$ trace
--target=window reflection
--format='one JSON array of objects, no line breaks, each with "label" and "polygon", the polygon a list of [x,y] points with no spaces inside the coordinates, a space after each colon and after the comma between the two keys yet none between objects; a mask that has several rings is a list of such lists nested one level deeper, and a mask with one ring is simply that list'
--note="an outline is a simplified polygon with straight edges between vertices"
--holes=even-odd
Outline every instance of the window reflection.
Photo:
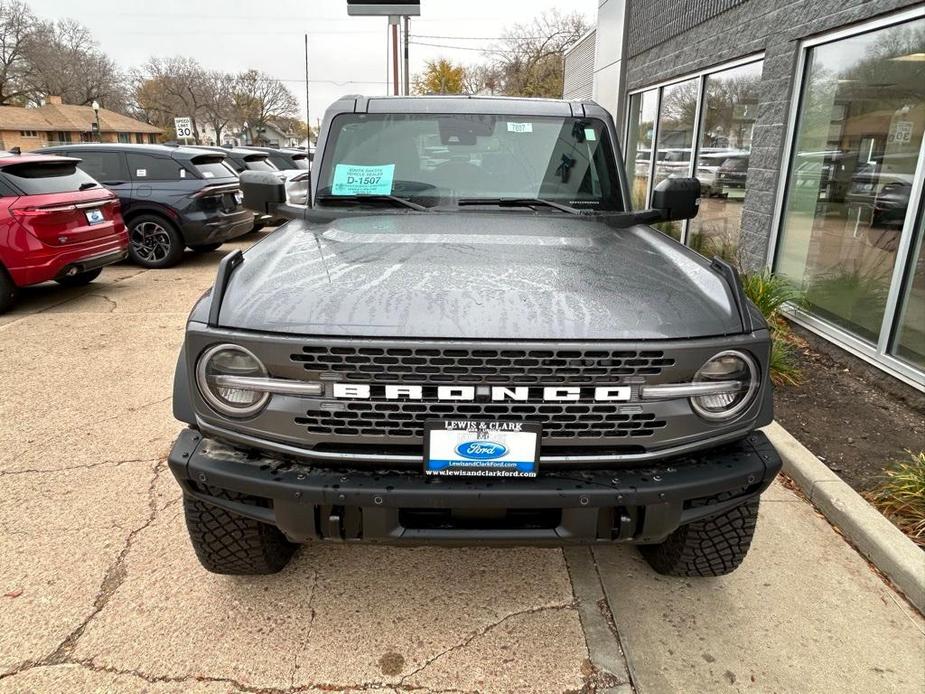
[{"label": "window reflection", "polygon": [[903,297],[899,314],[895,343],[892,350],[895,355],[914,364],[920,368],[925,369],[925,256],[923,252],[925,229],[925,216],[923,216],[918,225],[916,236],[913,241],[905,286],[902,293]]},{"label": "window reflection", "polygon": [[746,188],[746,180],[751,150],[752,133],[757,114],[758,90],[763,62],[757,62],[708,75],[706,80],[699,149],[695,174],[701,184],[702,195],[699,215],[690,222],[688,238],[689,245],[705,255],[718,255],[729,258],[736,258],[739,241],[741,214]]},{"label": "window reflection", "polygon": [[647,205],[647,192],[649,179],[657,101],[657,90],[651,90],[646,92],[632,95],[630,99],[629,114],[629,130],[626,149],[627,170],[630,177],[630,191],[633,210],[645,209]]},{"label": "window reflection", "polygon": [[870,342],[878,341],[900,237],[910,199],[925,122],[925,62],[915,57],[925,52],[925,18],[822,45],[810,50],[783,215],[777,269],[805,290],[811,311]]},{"label": "window reflection", "polygon": [[[689,175],[694,137],[694,125],[698,101],[699,80],[697,78],[663,87],[661,108],[659,115],[655,170],[653,188],[660,182],[671,176],[685,177]],[[669,222],[658,225],[664,232],[680,241],[683,222]]]}]

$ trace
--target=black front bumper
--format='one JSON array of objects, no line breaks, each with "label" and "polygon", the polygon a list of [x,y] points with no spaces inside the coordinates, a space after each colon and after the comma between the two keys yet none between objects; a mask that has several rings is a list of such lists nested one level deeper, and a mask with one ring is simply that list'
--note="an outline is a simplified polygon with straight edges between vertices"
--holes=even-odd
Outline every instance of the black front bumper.
[{"label": "black front bumper", "polygon": [[262,457],[232,447],[187,428],[174,444],[167,462],[186,495],[278,527],[294,542],[318,540],[445,544],[552,544],[609,542],[658,543],[679,526],[726,511],[757,496],[768,487],[781,468],[781,460],[762,432],[755,432],[741,441],[691,456],[631,468],[541,472],[536,479],[433,478],[412,471],[333,469]]}]

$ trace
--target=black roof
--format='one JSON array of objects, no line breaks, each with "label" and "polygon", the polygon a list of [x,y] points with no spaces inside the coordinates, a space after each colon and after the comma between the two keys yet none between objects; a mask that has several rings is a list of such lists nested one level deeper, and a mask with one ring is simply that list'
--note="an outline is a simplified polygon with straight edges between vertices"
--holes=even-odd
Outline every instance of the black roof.
[{"label": "black roof", "polygon": [[357,113],[464,113],[498,115],[518,115],[583,117],[593,112],[602,112],[603,108],[593,101],[569,101],[558,99],[488,96],[446,95],[424,96],[367,96],[354,94],[342,97],[332,105],[331,109],[338,112],[351,111]]}]

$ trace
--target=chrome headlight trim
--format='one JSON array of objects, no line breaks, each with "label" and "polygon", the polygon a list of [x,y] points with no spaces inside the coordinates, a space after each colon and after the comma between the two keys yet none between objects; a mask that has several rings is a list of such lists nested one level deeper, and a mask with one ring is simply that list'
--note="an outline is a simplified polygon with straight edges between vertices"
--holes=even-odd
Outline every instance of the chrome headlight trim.
[{"label": "chrome headlight trim", "polygon": [[235,418],[244,418],[253,416],[265,407],[270,398],[270,392],[264,392],[263,396],[256,402],[245,407],[232,407],[215,395],[209,383],[206,372],[210,361],[218,353],[224,351],[236,351],[249,357],[257,363],[264,376],[268,373],[262,361],[249,350],[239,345],[227,343],[211,346],[200,355],[196,367],[196,380],[199,392],[211,408],[223,416]]},{"label": "chrome headlight trim", "polygon": [[[698,374],[711,362],[724,356],[733,356],[743,361],[749,372],[749,378],[744,395],[740,401],[728,409],[720,412],[714,412],[706,409],[697,402],[697,397],[690,397],[689,401],[694,412],[704,419],[711,422],[726,422],[731,421],[743,413],[754,401],[760,386],[760,373],[756,362],[753,357],[744,351],[736,350],[724,350],[714,355],[709,359],[698,369]],[[700,383],[711,383],[707,381],[695,381],[690,385],[696,385]],[[722,392],[731,392],[727,389]],[[744,384],[738,382],[740,386]]]}]

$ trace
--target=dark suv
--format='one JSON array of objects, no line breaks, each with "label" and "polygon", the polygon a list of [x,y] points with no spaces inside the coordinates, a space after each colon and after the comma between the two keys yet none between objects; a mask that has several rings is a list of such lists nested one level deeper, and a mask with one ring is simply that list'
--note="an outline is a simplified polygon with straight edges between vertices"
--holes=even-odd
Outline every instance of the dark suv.
[{"label": "dark suv", "polygon": [[[248,250],[224,256],[212,291],[201,298],[190,315],[174,383],[174,415],[187,425],[169,455],[169,465],[183,489],[187,528],[203,566],[219,573],[269,573],[283,568],[298,542],[493,544],[635,543],[656,570],[671,575],[714,576],[731,572],[744,559],[757,523],[759,499],[782,465],[760,428],[773,421],[768,323],[746,297],[735,270],[720,259],[709,260],[648,225],[695,217],[701,192],[698,179],[670,177],[654,188],[651,210],[633,211],[614,124],[608,112],[593,102],[455,97],[383,98],[351,96],[334,103],[325,117],[313,174],[311,207],[287,205],[284,187],[272,173],[241,173],[245,204],[257,211],[293,219]],[[437,143],[447,155],[432,156]]]},{"label": "dark suv", "polygon": [[253,225],[253,213],[242,207],[239,181],[233,170],[224,163],[226,156],[223,152],[205,152],[199,149],[157,145],[105,144],[73,144],[43,149],[42,152],[66,155],[81,159],[80,168],[119,196],[130,239],[129,255],[135,263],[147,268],[166,268],[179,262],[186,247],[198,252],[213,251],[224,242],[248,233]]},{"label": "dark suv", "polygon": [[309,171],[311,162],[310,155],[304,149],[290,148],[277,148],[258,146],[248,146],[247,149],[262,152],[266,154],[270,162],[280,170],[300,170]]}]

